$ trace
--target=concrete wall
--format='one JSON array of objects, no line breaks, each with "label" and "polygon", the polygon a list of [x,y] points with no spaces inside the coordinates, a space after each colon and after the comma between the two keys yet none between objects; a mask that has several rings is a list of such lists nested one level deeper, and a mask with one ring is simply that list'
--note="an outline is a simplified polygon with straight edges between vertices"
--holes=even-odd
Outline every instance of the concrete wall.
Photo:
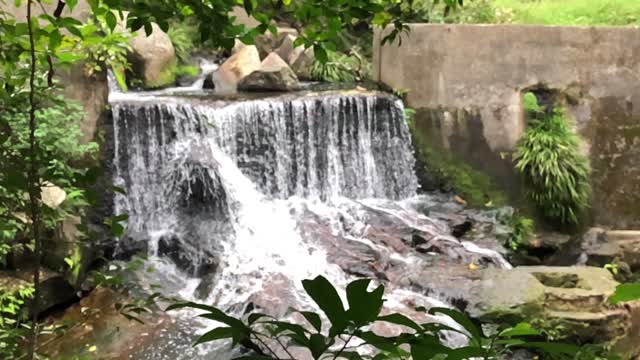
[{"label": "concrete wall", "polygon": [[402,44],[378,45],[384,32],[378,30],[375,36],[374,71],[379,80],[396,89],[409,89],[408,105],[417,110],[416,124],[418,130],[438,145],[494,176],[509,192],[517,194],[520,183],[513,171],[511,161],[504,155],[512,150],[526,127],[522,106],[522,93],[532,89],[547,89],[565,103],[577,131],[585,141],[585,152],[589,154],[593,170],[594,193],[592,211],[594,222],[601,225],[622,228],[640,228],[640,28],[610,28],[473,25],[439,25],[413,24],[410,34],[403,36]]}]

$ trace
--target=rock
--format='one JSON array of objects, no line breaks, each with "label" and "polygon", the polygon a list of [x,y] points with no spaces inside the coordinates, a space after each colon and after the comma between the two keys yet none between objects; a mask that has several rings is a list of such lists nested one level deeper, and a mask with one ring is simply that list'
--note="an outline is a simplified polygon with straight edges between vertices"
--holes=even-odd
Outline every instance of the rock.
[{"label": "rock", "polygon": [[[132,304],[135,300],[108,288],[97,288],[91,292],[77,304],[67,309],[60,315],[48,318],[46,322],[65,326],[66,330],[60,334],[43,336],[41,353],[55,359],[92,358],[99,354],[100,359],[118,360],[133,359],[160,359],[197,358],[196,351],[190,345],[194,340],[194,332],[187,326],[183,326],[178,319],[173,319],[170,315],[150,305],[151,313],[144,313],[136,315],[142,322],[129,320],[117,310],[116,304]],[[56,340],[49,341],[54,335]]]},{"label": "rock", "polygon": [[66,198],[66,194],[64,190],[50,183],[45,183],[41,188],[41,194],[42,202],[49,207],[54,209],[58,207]]},{"label": "rock", "polygon": [[282,27],[277,27],[277,32],[278,33],[274,34],[268,31],[263,34],[256,36],[254,40],[262,59],[266,57],[280,47],[284,40],[287,36],[298,37],[297,29]]},{"label": "rock", "polygon": [[182,241],[175,235],[161,237],[158,241],[158,255],[170,258],[175,263],[177,267],[189,274],[198,277],[202,277],[215,272],[217,266],[214,255],[203,253],[203,249],[189,249],[192,245]]},{"label": "rock", "polygon": [[505,323],[515,324],[520,321],[530,322],[543,329],[550,330],[562,328],[561,336],[568,341],[578,341],[582,343],[601,343],[611,345],[621,354],[636,355],[640,353],[640,343],[625,340],[634,335],[640,325],[640,317],[634,305],[622,306],[609,305],[608,299],[615,291],[618,284],[606,269],[590,267],[540,267],[521,267],[510,270],[496,269],[483,270],[482,279],[474,284],[467,309],[470,315],[484,322]]},{"label": "rock", "polygon": [[209,82],[214,84],[216,90],[223,93],[236,91],[238,85],[242,79],[255,71],[260,69],[261,63],[257,48],[252,45],[242,48],[223,63],[217,71],[211,74]]},{"label": "rock", "polygon": [[[68,283],[63,275],[44,269],[40,271],[40,301],[37,310],[33,306],[33,300],[25,302],[31,313],[36,311],[40,314],[45,313],[57,307],[67,305],[77,300],[76,290]],[[33,276],[33,271],[21,271],[13,273],[0,273],[0,287],[8,287],[15,291],[21,286],[28,286],[32,284]]]},{"label": "rock", "polygon": [[288,33],[283,39],[279,47],[275,51],[278,55],[290,65],[294,64],[298,57],[304,50],[303,46],[294,47],[294,43],[296,39],[296,37]]},{"label": "rock", "polygon": [[130,44],[133,50],[130,60],[135,75],[143,81],[145,88],[159,88],[169,86],[175,84],[176,76],[177,59],[173,45],[169,37],[157,24],[152,23],[153,31],[151,35],[147,36],[144,31],[140,31],[130,40]]},{"label": "rock", "polygon": [[463,206],[467,206],[467,201],[463,199],[463,198],[458,195],[455,195],[453,199],[454,199],[455,202]]},{"label": "rock", "polygon": [[231,11],[230,16],[235,17],[234,24],[239,25],[243,25],[248,28],[256,28],[261,23],[253,17],[249,15],[243,7],[239,6],[235,6]]},{"label": "rock", "polygon": [[557,254],[548,261],[552,264],[563,265],[575,264],[596,266],[601,267],[607,264],[618,262],[626,263],[632,271],[636,271],[640,270],[640,231],[624,230],[607,230],[599,228],[591,228],[583,234],[573,239]]},{"label": "rock", "polygon": [[315,61],[315,57],[313,48],[308,48],[299,54],[291,66],[293,70],[300,80],[311,80],[311,68]]},{"label": "rock", "polygon": [[279,55],[275,53],[271,53],[261,64],[260,69],[245,77],[238,85],[238,89],[246,91],[289,91],[298,89],[300,85],[297,77],[291,68],[281,59]]}]

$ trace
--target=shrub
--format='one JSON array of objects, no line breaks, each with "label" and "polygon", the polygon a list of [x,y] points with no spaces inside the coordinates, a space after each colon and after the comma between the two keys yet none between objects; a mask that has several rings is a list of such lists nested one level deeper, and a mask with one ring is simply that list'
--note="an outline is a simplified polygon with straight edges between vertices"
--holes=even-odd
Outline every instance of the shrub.
[{"label": "shrub", "polygon": [[562,225],[577,224],[581,213],[587,207],[591,192],[589,180],[590,170],[588,159],[580,153],[580,140],[569,128],[567,119],[562,110],[556,110],[552,115],[546,115],[534,100],[536,95],[526,94],[524,99],[526,111],[532,119],[529,127],[518,144],[514,158],[517,171],[523,176],[530,197],[545,218]]},{"label": "shrub", "polygon": [[507,239],[507,247],[514,251],[518,251],[524,246],[526,246],[528,242],[534,234],[535,224],[533,220],[527,217],[520,215],[514,215],[507,221],[507,225],[511,228],[511,232]]},{"label": "shrub", "polygon": [[[367,359],[381,360],[386,359],[499,359],[517,348],[528,348],[556,358],[574,359],[581,349],[572,345],[540,341],[541,333],[524,322],[509,328],[494,328],[489,336],[463,313],[449,308],[432,308],[428,310],[417,306],[416,311],[450,318],[455,325],[450,326],[437,323],[419,323],[399,313],[382,314],[384,286],[380,285],[369,291],[370,279],[358,279],[346,286],[347,310],[337,291],[326,278],[319,276],[312,280],[303,280],[303,288],[322,313],[292,309],[290,313],[300,315],[301,323],[294,323],[257,312],[252,312],[241,318],[234,317],[215,307],[191,302],[171,305],[167,310],[190,308],[203,311],[200,317],[216,321],[221,325],[197,338],[196,344],[230,339],[233,347],[243,347],[254,353],[237,359],[285,359],[294,360],[299,358],[360,360]],[[458,333],[468,339],[468,345],[457,348],[449,347],[443,340],[446,332]],[[374,324],[402,327],[403,333],[393,336],[382,336],[376,333]],[[289,351],[293,348],[300,349],[306,353]]]},{"label": "shrub", "polygon": [[325,62],[315,61],[311,69],[311,78],[318,81],[333,82],[352,82],[364,80],[368,78],[371,70],[371,64],[365,59],[360,56],[356,53],[349,55],[339,52],[327,52],[328,60]]},{"label": "shrub", "polygon": [[182,22],[180,23],[175,23],[170,26],[167,33],[175,49],[176,55],[181,63],[188,63],[191,59],[191,52],[198,47],[195,40],[198,36],[197,27],[188,22]]}]

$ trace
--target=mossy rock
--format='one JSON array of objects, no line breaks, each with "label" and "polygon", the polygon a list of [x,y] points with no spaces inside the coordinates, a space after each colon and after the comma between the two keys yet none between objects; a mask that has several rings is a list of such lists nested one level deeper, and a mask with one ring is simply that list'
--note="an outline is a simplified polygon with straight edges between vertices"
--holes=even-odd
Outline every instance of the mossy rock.
[{"label": "mossy rock", "polygon": [[484,322],[514,325],[520,322],[527,322],[551,335],[557,340],[587,344],[603,344],[611,347],[624,357],[640,354],[640,343],[630,340],[635,337],[640,325],[640,304],[621,306],[614,306],[609,303],[609,297],[614,294],[618,284],[607,270],[594,267],[556,267],[535,266],[510,269],[486,269],[475,287],[475,296],[467,310],[471,316]]}]

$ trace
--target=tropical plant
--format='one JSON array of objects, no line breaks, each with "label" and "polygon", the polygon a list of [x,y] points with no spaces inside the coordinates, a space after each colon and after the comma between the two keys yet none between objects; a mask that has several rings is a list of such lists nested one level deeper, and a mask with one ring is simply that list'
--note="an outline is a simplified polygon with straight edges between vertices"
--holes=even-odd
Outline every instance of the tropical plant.
[{"label": "tropical plant", "polygon": [[507,247],[513,251],[517,251],[528,244],[531,238],[534,234],[535,226],[534,220],[524,216],[520,215],[514,215],[507,221],[507,225],[512,229],[507,239],[506,243]]},{"label": "tropical plant", "polygon": [[182,63],[189,63],[191,59],[191,53],[197,48],[196,39],[200,39],[197,33],[197,27],[189,21],[171,24],[167,32],[168,35],[175,49],[176,55],[181,62]]},{"label": "tropical plant", "polygon": [[[293,309],[289,312],[305,319],[304,324],[277,319],[263,313],[253,312],[241,319],[234,317],[215,307],[191,302],[174,304],[166,310],[189,308],[205,311],[199,316],[223,324],[200,336],[195,344],[230,339],[232,347],[242,346],[255,354],[239,359],[296,359],[301,352],[291,352],[292,348],[304,349],[314,359],[340,358],[351,359],[471,359],[475,358],[496,359],[517,348],[525,348],[550,354],[556,357],[573,358],[580,350],[577,346],[540,341],[540,332],[523,322],[513,327],[498,329],[487,334],[464,314],[450,308],[417,308],[416,311],[449,317],[457,325],[451,326],[438,323],[419,323],[399,313],[388,313],[382,316],[384,286],[379,285],[369,292],[371,281],[367,279],[354,280],[346,288],[347,309],[336,289],[321,275],[312,280],[303,280],[303,288],[322,313]],[[443,340],[446,333],[456,333],[469,339],[466,346],[455,348],[448,346]],[[402,331],[398,336],[384,336],[376,333],[373,329],[376,322],[393,326]]]},{"label": "tropical plant", "polygon": [[525,108],[531,119],[528,128],[518,144],[514,158],[516,170],[523,176],[529,195],[544,217],[561,225],[578,224],[581,213],[588,205],[591,192],[591,188],[589,180],[590,170],[588,159],[580,151],[580,140],[569,127],[567,118],[562,110],[555,110],[552,115],[548,115],[538,105],[534,95],[530,93],[525,95]]},{"label": "tropical plant", "polygon": [[82,37],[77,39],[80,46],[81,50],[87,57],[84,59],[85,71],[88,76],[93,76],[110,68],[117,74],[124,74],[125,70],[130,70],[130,65],[126,56],[133,50],[129,44],[129,40],[132,35],[128,32],[119,30],[114,24],[112,14],[105,9],[103,9],[95,15],[95,20],[91,19],[84,25],[80,29]]},{"label": "tropical plant", "polygon": [[4,359],[13,359],[20,351],[19,344],[25,340],[29,334],[28,315],[24,308],[25,302],[32,298],[34,290],[32,286],[28,285],[21,285],[16,288],[11,288],[0,286],[0,357]]},{"label": "tropical plant", "polygon": [[315,80],[329,82],[350,82],[361,81],[369,78],[371,68],[371,64],[360,56],[356,52],[352,52],[353,56],[337,52],[328,52],[326,62],[315,61],[311,68],[311,78]]}]

